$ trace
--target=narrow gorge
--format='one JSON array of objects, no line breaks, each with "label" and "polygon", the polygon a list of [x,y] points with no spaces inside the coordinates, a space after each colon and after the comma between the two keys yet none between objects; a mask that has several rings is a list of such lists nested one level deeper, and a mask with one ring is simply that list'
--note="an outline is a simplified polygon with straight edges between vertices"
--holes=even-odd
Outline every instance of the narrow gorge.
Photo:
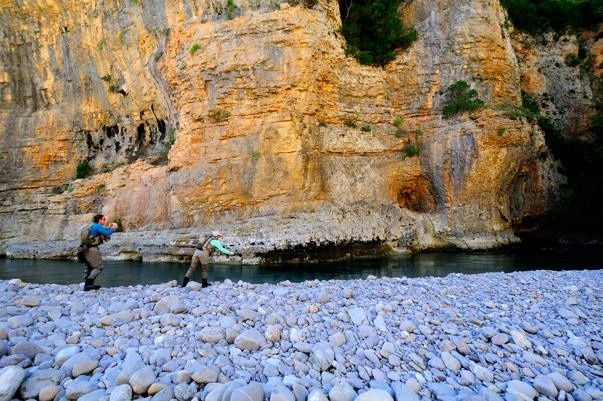
[{"label": "narrow gorge", "polygon": [[[346,54],[339,5],[335,0],[320,0],[313,6],[275,1],[232,1],[0,0],[0,254],[18,258],[72,258],[76,252],[78,228],[100,210],[121,227],[104,249],[106,258],[148,261],[176,261],[188,258],[198,237],[219,228],[227,245],[241,251],[246,262],[321,257],[321,249],[334,258],[355,254],[410,252],[435,249],[489,249],[519,242],[518,232],[531,230],[560,205],[566,178],[539,122],[518,112],[530,98],[562,136],[582,141],[598,100],[594,88],[601,71],[603,41],[595,34],[579,36],[549,34],[536,38],[515,30],[498,0],[415,0],[402,2],[399,13],[405,25],[416,28],[419,38],[383,67],[366,66]],[[465,81],[484,103],[483,108],[446,118],[443,111],[450,99],[449,87]]]}]

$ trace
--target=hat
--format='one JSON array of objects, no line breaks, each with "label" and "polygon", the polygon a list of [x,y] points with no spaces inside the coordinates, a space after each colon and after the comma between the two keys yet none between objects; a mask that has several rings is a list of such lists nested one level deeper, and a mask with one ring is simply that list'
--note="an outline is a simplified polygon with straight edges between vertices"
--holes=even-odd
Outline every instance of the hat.
[{"label": "hat", "polygon": [[215,237],[220,236],[221,236],[220,232],[216,231],[214,231],[210,234]]}]

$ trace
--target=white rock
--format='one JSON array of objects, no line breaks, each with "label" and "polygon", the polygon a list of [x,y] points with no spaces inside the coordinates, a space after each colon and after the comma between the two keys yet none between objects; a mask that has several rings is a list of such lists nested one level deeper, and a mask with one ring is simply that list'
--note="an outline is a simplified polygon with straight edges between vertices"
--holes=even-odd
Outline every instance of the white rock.
[{"label": "white rock", "polygon": [[48,385],[40,389],[39,395],[37,397],[39,401],[49,401],[54,400],[55,396],[59,393],[60,389],[61,388],[57,385]]},{"label": "white rock", "polygon": [[55,356],[55,364],[57,367],[61,367],[63,363],[73,356],[79,352],[79,347],[77,346],[71,346],[64,348],[57,352]]},{"label": "white rock", "polygon": [[65,387],[65,397],[72,400],[76,400],[92,392],[97,390],[97,388],[93,383],[85,381],[72,381]]},{"label": "white rock", "polygon": [[375,328],[380,331],[386,333],[384,332],[388,332],[388,329],[384,319],[381,315],[380,315],[375,318],[373,323]]},{"label": "white rock", "polygon": [[531,347],[531,343],[528,339],[526,333],[522,330],[511,330],[510,333],[511,337],[512,337],[515,344],[522,348],[527,348]]},{"label": "white rock", "polygon": [[531,401],[535,399],[538,395],[538,391],[537,391],[529,384],[522,381],[516,380],[512,380],[507,383],[507,387],[506,392],[509,394],[514,395],[523,401]]},{"label": "white rock", "polygon": [[21,305],[29,307],[36,307],[40,305],[40,298],[36,296],[24,296],[20,301]]},{"label": "white rock", "polygon": [[335,346],[339,347],[345,344],[346,342],[346,338],[344,334],[340,332],[335,332],[337,333],[332,334],[329,339],[330,343],[334,345]]},{"label": "white rock", "polygon": [[212,383],[216,383],[219,375],[219,370],[212,366],[210,367],[206,367],[192,374],[191,377],[196,383],[201,384]]},{"label": "white rock", "polygon": [[347,312],[350,318],[355,325],[358,326],[362,325],[367,323],[367,316],[365,310],[361,308],[357,307],[347,308]]},{"label": "white rock", "polygon": [[380,389],[371,389],[366,392],[361,394],[355,398],[355,401],[395,401],[387,391]]},{"label": "white rock", "polygon": [[539,393],[551,398],[556,398],[558,394],[558,390],[555,385],[553,381],[549,376],[539,375],[534,379],[533,386]]},{"label": "white rock", "polygon": [[507,334],[503,333],[498,333],[491,338],[492,343],[496,345],[501,345],[505,344],[509,342],[509,337]]},{"label": "white rock", "polygon": [[[174,399],[175,398],[174,389],[172,386],[165,386],[159,390],[152,396],[151,401],[170,401]],[[195,290],[194,286],[189,289]],[[150,387],[152,387],[156,384],[154,384]],[[151,394],[150,391],[149,394]]]},{"label": "white rock", "polygon": [[260,383],[256,382],[252,382],[248,384],[238,388],[233,391],[230,397],[230,401],[264,401],[264,391],[263,387]]},{"label": "white rock", "polygon": [[306,401],[329,401],[329,400],[322,390],[317,388],[314,388],[309,391]]},{"label": "white rock", "polygon": [[295,396],[292,391],[289,390],[286,386],[282,385],[277,385],[271,392],[269,400],[272,401],[296,401]]},{"label": "white rock", "polygon": [[10,317],[7,321],[9,327],[12,329],[22,328],[27,327],[33,324],[33,319],[29,313],[28,314]]},{"label": "white rock", "polygon": [[194,397],[196,392],[194,387],[185,383],[179,383],[173,388],[173,392],[174,396],[177,400],[182,401],[190,400]]},{"label": "white rock", "polygon": [[158,315],[160,315],[171,312],[175,313],[174,310],[178,310],[182,308],[180,307],[181,301],[177,295],[170,295],[163,298],[157,302],[154,308],[154,312]]},{"label": "white rock", "polygon": [[553,372],[548,375],[558,389],[569,393],[573,391],[574,387],[572,383],[565,376],[559,372]]},{"label": "white rock", "polygon": [[196,338],[201,341],[205,343],[216,344],[221,341],[225,339],[225,334],[223,330],[219,327],[206,327],[200,330],[196,334]]},{"label": "white rock", "polygon": [[321,304],[325,304],[329,302],[330,302],[331,298],[328,292],[324,291],[323,291],[319,294],[318,298],[318,302]]},{"label": "white rock", "polygon": [[79,362],[73,365],[72,371],[71,373],[72,377],[76,377],[92,372],[98,365],[98,361],[90,359],[85,361]]},{"label": "white rock", "polygon": [[117,375],[115,384],[118,385],[125,384],[129,383],[130,378],[133,373],[143,368],[145,365],[140,355],[136,352],[128,352],[125,357],[124,361],[121,365],[121,372]]},{"label": "white rock", "polygon": [[353,388],[346,380],[342,379],[335,379],[333,382],[333,386],[330,390],[328,394],[330,401],[350,401],[354,400],[357,396],[356,392]]},{"label": "white rock", "polygon": [[472,363],[471,361],[470,366],[471,371],[475,374],[476,378],[482,381],[483,382],[491,382],[494,380],[494,376],[492,372],[488,369],[484,367],[473,362]]},{"label": "white rock", "polygon": [[240,334],[235,338],[234,343],[238,348],[242,350],[255,351],[259,349],[266,344],[266,339],[257,329],[253,328],[245,331]]},{"label": "white rock", "polygon": [[264,335],[267,340],[274,343],[275,342],[279,341],[281,337],[281,326],[277,324],[278,325],[268,325],[266,328]]},{"label": "white rock", "polygon": [[445,351],[441,353],[441,357],[443,362],[447,369],[451,371],[456,373],[457,372],[461,369],[461,365],[460,362],[449,352]]},{"label": "white rock", "polygon": [[25,370],[18,366],[8,366],[0,369],[0,401],[6,401],[11,400],[21,385],[25,376]]},{"label": "white rock", "polygon": [[122,311],[102,317],[98,322],[104,326],[119,326],[125,323],[132,321],[134,317],[130,311],[124,310],[126,311]]},{"label": "white rock", "polygon": [[313,345],[309,360],[314,369],[319,371],[323,371],[328,369],[332,366],[334,359],[335,355],[333,350],[329,344],[325,342],[319,342]]},{"label": "white rock", "polygon": [[144,394],[155,380],[155,374],[153,370],[150,366],[146,366],[141,369],[133,373],[129,379],[129,383],[131,387],[133,392],[137,394]]},{"label": "white rock", "polygon": [[131,387],[127,384],[123,384],[114,388],[111,392],[109,400],[112,401],[130,401],[132,398],[132,391]]}]

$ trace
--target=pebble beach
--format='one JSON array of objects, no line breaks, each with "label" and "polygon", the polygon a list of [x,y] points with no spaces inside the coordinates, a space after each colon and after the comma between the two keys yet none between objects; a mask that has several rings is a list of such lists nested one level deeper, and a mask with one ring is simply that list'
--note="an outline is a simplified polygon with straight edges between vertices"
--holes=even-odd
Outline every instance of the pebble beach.
[{"label": "pebble beach", "polygon": [[603,401],[603,270],[573,271],[540,271],[512,273],[452,274],[445,277],[404,278],[380,278],[370,276],[361,280],[306,281],[301,283],[255,284],[225,280],[203,289],[196,281],[181,289],[177,283],[108,288],[84,292],[81,285],[27,284],[18,279],[0,281],[0,400],[122,400],[281,401],[552,400]]}]

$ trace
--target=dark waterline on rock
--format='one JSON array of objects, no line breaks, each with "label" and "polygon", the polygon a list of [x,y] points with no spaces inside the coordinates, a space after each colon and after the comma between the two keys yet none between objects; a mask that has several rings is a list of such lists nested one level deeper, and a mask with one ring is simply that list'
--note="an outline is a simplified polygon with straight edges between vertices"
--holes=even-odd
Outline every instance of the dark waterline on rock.
[{"label": "dark waterline on rock", "polygon": [[[489,272],[505,272],[535,270],[586,270],[603,268],[603,251],[559,250],[549,249],[534,251],[478,252],[468,253],[426,253],[388,258],[327,263],[267,266],[210,264],[209,273],[209,281],[221,281],[228,279],[236,282],[240,280],[251,283],[276,283],[288,280],[292,282],[300,282],[308,280],[353,279],[361,279],[371,275],[379,277],[404,277],[443,276],[453,273],[471,274]],[[180,282],[187,268],[185,264],[165,263],[146,263],[115,261],[104,261],[105,269],[96,283],[106,287],[164,283],[173,280]],[[76,262],[48,260],[24,260],[0,259],[0,279],[6,280],[16,278],[28,283],[41,283],[70,284],[82,282],[83,266]],[[193,276],[193,280],[200,281],[200,267]]]}]

